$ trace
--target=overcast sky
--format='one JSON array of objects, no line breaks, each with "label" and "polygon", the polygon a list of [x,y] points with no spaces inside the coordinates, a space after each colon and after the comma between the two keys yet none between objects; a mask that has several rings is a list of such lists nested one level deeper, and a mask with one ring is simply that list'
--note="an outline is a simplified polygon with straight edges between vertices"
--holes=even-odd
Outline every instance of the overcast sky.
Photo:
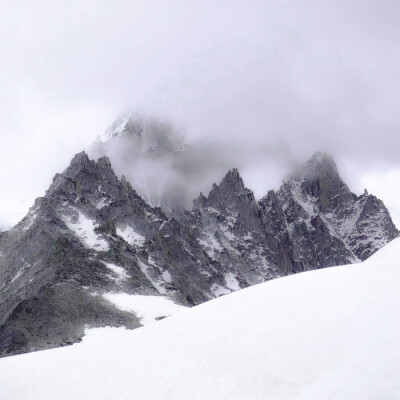
[{"label": "overcast sky", "polygon": [[[0,13],[0,164],[1,193],[0,200],[0,219],[13,223],[23,216],[36,197],[43,194],[55,173],[64,169],[73,155],[89,146],[122,111],[135,110],[164,116],[186,129],[189,138],[234,143],[251,149],[257,147],[289,148],[291,153],[301,161],[317,150],[327,151],[334,156],[344,178],[357,193],[365,187],[385,201],[400,226],[400,152],[399,147],[400,105],[400,23],[400,2],[393,0],[316,0],[312,0],[157,1],[153,0],[109,1],[82,0],[76,1],[2,1]],[[260,195],[280,180],[281,170],[272,168],[265,170],[250,168],[244,173],[246,183]],[[232,159],[241,159],[242,154],[233,154]]]}]

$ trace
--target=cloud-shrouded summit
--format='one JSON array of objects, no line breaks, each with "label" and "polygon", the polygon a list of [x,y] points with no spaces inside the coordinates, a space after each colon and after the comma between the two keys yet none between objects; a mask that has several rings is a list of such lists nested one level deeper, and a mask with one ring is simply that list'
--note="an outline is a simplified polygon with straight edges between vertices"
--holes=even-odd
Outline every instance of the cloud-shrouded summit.
[{"label": "cloud-shrouded summit", "polygon": [[[37,198],[26,216],[9,231],[0,234],[0,261],[3,281],[0,285],[0,356],[66,345],[81,340],[85,326],[115,326],[138,327],[141,306],[135,295],[164,296],[168,304],[172,301],[189,306],[268,280],[309,270],[363,261],[399,235],[383,202],[371,194],[355,195],[344,183],[332,158],[324,153],[315,153],[310,159],[287,176],[278,190],[269,190],[259,202],[236,168],[226,170],[224,176],[193,201],[193,208],[187,211],[179,201],[187,194],[185,184],[169,190],[174,183],[180,182],[180,173],[196,168],[185,155],[186,147],[177,134],[159,135],[166,128],[163,121],[137,117],[114,124],[105,143],[100,141],[95,146],[104,145],[107,152],[110,146],[127,150],[116,159],[127,161],[119,167],[131,175],[117,176],[107,155],[91,160],[83,150],[74,156],[68,168],[54,176],[45,196]],[[132,186],[138,170],[146,168],[155,176],[173,160],[179,160],[179,154],[183,154],[184,164],[171,164],[161,192],[153,191],[150,173],[141,190],[154,201],[174,200],[175,208],[150,206]],[[121,293],[134,308],[120,309],[113,294]],[[207,169],[197,172],[207,177]]]},{"label": "cloud-shrouded summit", "polygon": [[[179,130],[166,120],[158,118],[131,113],[118,118],[95,142],[89,149],[89,155],[96,159],[105,155],[109,157],[116,172],[120,176],[124,175],[143,198],[153,206],[160,207],[168,214],[178,217],[186,209],[191,209],[193,200],[202,192],[208,192],[212,184],[218,181],[225,175],[226,171],[234,167],[238,167],[246,174],[256,168],[263,174],[268,170],[268,166],[275,162],[275,169],[280,166],[284,171],[294,161],[287,147],[279,144],[268,146],[251,146],[243,147],[234,141],[224,140],[187,140],[184,130]],[[271,181],[268,176],[264,176],[257,188],[263,194]],[[251,159],[249,152],[253,155]]]},{"label": "cloud-shrouded summit", "polygon": [[[163,368],[152,368],[133,390],[158,391],[153,378],[171,365],[179,366],[177,377],[188,371],[196,376],[187,391],[203,398],[219,397],[224,384],[219,375],[228,365],[244,367],[242,378],[225,381],[224,394],[239,393],[246,387],[283,390],[299,399],[339,395],[349,387],[348,398],[360,398],[354,387],[363,387],[362,398],[389,388],[397,395],[396,359],[393,317],[398,301],[396,262],[400,219],[400,54],[398,50],[400,2],[392,0],[286,0],[187,0],[183,1],[141,0],[21,1],[3,2],[0,17],[0,181],[0,358],[80,342],[88,327],[124,327],[130,330],[167,317],[172,313],[228,294],[209,316],[218,317],[225,329],[210,330],[214,348],[203,333],[210,320],[200,311],[213,309],[212,303],[196,308],[190,316],[164,321],[147,337],[147,327],[133,337],[151,339],[138,353],[139,359],[162,362]],[[276,278],[283,278],[262,294],[257,288],[231,297],[245,300],[241,308],[229,300],[230,293]],[[185,330],[186,345],[172,327],[175,320],[198,331],[196,336]],[[201,348],[228,349],[222,363]],[[176,341],[165,354],[154,342],[172,337]],[[119,370],[109,377],[105,363],[104,383],[120,376]],[[189,356],[183,364],[175,362],[182,349]],[[73,391],[81,387],[69,383],[68,373],[61,378]],[[29,388],[24,379],[10,390]],[[271,356],[254,358],[263,347]],[[306,272],[341,265],[323,273]],[[232,320],[226,312],[225,303],[236,316]],[[371,332],[379,335],[379,341],[371,341]],[[261,359],[265,369],[253,369]],[[285,289],[270,297],[272,288]],[[271,385],[258,372],[269,374]],[[210,376],[218,389],[206,384]],[[205,393],[193,392],[200,383]],[[248,391],[253,398],[264,394]]]}]

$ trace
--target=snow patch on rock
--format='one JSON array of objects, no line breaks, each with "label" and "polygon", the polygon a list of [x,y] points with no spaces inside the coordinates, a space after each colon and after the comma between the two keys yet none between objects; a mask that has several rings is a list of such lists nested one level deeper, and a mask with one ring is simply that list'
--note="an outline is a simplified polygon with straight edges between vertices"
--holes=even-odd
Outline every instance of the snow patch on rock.
[{"label": "snow patch on rock", "polygon": [[135,231],[132,227],[128,226],[126,226],[126,227],[122,229],[120,228],[116,228],[117,235],[121,236],[126,242],[133,246],[135,246],[140,247],[144,245],[146,238]]},{"label": "snow patch on rock", "polygon": [[86,247],[99,251],[109,251],[109,246],[106,240],[96,233],[95,228],[99,226],[92,220],[86,217],[83,213],[76,209],[73,210],[78,214],[78,218],[76,219],[72,216],[67,216],[63,215],[62,218],[65,223],[68,227],[71,230],[77,235]]}]

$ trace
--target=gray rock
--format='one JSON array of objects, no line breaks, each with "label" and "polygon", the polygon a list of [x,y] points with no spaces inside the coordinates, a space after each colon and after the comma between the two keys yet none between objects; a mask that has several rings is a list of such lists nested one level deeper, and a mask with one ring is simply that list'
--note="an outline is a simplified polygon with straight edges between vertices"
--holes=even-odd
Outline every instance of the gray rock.
[{"label": "gray rock", "polygon": [[[0,234],[0,355],[8,355],[69,344],[81,340],[85,327],[118,326],[133,328],[140,326],[140,319],[133,313],[121,312],[101,295],[112,292],[166,296],[180,304],[190,306],[260,282],[298,272],[364,260],[399,234],[383,203],[372,195],[355,196],[341,180],[333,160],[329,156],[318,153],[286,179],[278,191],[271,191],[258,202],[243,181],[236,169],[229,171],[219,185],[214,184],[208,196],[202,194],[194,200],[191,212],[179,209],[179,219],[167,216],[162,209],[152,207],[140,197],[125,178],[116,176],[107,156],[93,161],[84,153],[78,153],[64,172],[56,175],[44,198],[38,198],[26,217],[12,229]],[[125,277],[121,279],[110,265],[122,268]],[[140,135],[140,129],[131,132],[127,127],[130,134]]]}]

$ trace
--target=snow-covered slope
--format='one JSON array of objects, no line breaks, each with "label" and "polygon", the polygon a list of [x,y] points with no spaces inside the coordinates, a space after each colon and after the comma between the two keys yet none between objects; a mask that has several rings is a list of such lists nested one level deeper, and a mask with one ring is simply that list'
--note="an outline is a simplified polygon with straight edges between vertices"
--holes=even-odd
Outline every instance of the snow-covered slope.
[{"label": "snow-covered slope", "polygon": [[128,331],[122,328],[105,328],[88,331],[82,343],[68,347],[0,359],[0,396],[1,400],[34,399],[206,399],[291,399],[295,400],[312,399],[400,399],[400,393],[400,270],[400,239],[396,239],[363,263],[308,272],[279,279],[251,287],[181,312],[167,319],[133,331]]}]

